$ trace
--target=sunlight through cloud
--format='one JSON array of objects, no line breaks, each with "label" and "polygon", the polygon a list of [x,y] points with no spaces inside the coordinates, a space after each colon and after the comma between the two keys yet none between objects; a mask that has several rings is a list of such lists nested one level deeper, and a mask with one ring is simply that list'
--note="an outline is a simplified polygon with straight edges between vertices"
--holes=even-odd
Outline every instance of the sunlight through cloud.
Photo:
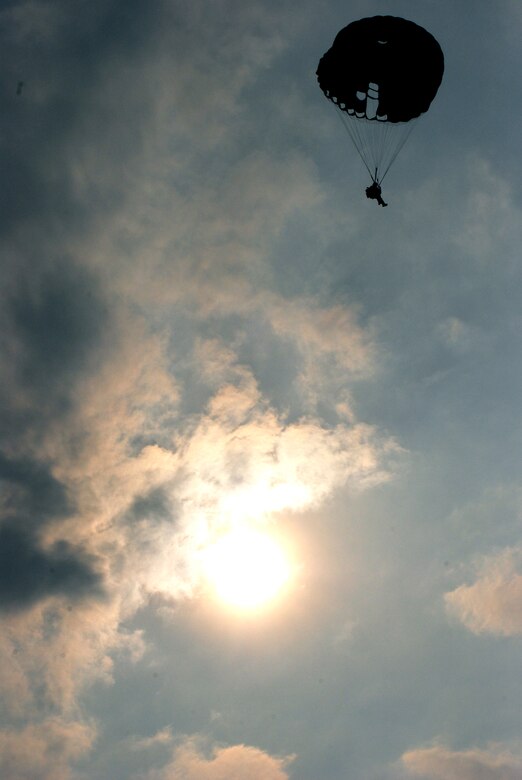
[{"label": "sunlight through cloud", "polygon": [[217,596],[223,603],[241,610],[255,610],[272,601],[278,595],[290,576],[290,564],[282,548],[275,539],[263,533],[249,529],[238,529],[229,532],[208,548],[204,556],[204,569],[209,583]]}]

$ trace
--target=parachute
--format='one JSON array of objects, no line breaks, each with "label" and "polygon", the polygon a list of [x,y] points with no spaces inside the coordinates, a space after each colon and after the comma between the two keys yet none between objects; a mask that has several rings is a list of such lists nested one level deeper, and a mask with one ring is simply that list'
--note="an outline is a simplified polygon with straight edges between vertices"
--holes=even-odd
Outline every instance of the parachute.
[{"label": "parachute", "polygon": [[322,56],[317,69],[317,80],[326,97],[336,105],[345,126],[374,183],[379,186],[407,139],[419,117],[427,111],[439,88],[444,70],[444,58],[440,45],[430,33],[418,25],[402,18],[389,16],[375,16],[354,21],[338,33],[331,48]]}]

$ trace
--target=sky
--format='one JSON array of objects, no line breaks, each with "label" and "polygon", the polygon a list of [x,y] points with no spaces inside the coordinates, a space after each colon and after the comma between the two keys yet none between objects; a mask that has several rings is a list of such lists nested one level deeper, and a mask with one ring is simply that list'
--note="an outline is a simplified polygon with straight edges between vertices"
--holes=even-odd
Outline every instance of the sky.
[{"label": "sky", "polygon": [[[522,775],[522,506],[521,466],[522,192],[522,6],[518,0],[300,0],[157,0],[154,4],[132,0],[4,0],[0,7],[1,54],[0,207],[0,777],[11,780],[519,780]],[[340,29],[355,19],[382,14],[406,17],[432,32],[445,52],[445,75],[438,94],[382,184],[387,209],[364,198],[369,176],[314,75],[318,62]],[[256,549],[268,538],[287,560],[287,575],[274,597],[250,609],[226,602],[209,575],[208,560],[233,533],[252,533]],[[270,558],[260,564],[265,577],[276,567]]]}]

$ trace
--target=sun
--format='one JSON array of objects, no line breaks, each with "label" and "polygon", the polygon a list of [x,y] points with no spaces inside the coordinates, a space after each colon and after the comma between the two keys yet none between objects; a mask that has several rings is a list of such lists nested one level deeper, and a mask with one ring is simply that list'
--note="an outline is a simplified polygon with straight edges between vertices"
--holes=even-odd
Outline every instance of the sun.
[{"label": "sun", "polygon": [[206,550],[204,566],[207,578],[219,599],[231,607],[246,611],[258,609],[274,600],[290,577],[290,564],[281,545],[272,537],[267,534],[251,529],[238,529],[229,532]]}]

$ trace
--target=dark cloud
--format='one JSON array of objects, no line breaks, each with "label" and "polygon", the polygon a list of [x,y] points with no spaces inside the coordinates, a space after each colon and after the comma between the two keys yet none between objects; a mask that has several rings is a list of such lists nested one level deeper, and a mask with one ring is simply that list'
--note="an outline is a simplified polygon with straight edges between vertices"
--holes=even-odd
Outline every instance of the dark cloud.
[{"label": "dark cloud", "polygon": [[43,550],[38,540],[38,533],[45,524],[65,517],[73,511],[73,505],[65,487],[52,474],[49,466],[29,458],[11,459],[0,453],[0,479],[3,489],[4,520],[0,532],[0,610],[21,610],[51,595],[63,595],[71,599],[78,599],[90,594],[98,596],[101,592],[101,579],[94,567],[94,559],[65,541],[59,541],[49,550]]},{"label": "dark cloud", "polygon": [[0,452],[0,480],[3,484],[4,500],[4,506],[9,514],[16,513],[31,518],[28,522],[30,526],[39,525],[47,519],[64,517],[72,511],[71,501],[64,486],[53,476],[48,466],[28,458],[20,459],[10,459]]},{"label": "dark cloud", "polygon": [[20,611],[49,596],[62,595],[74,601],[90,595],[101,595],[101,576],[93,569],[93,559],[64,541],[57,542],[49,552],[40,548],[34,536],[16,528],[10,523],[0,530],[0,609],[7,611]]},{"label": "dark cloud", "polygon": [[[22,609],[50,595],[60,594],[73,598],[101,592],[101,581],[93,561],[77,548],[64,542],[43,550],[37,533],[43,526],[66,517],[75,509],[68,489],[52,475],[53,466],[33,454],[49,435],[49,423],[64,422],[60,434],[70,447],[81,449],[81,438],[89,434],[74,426],[79,383],[97,370],[111,344],[113,317],[98,273],[85,268],[86,247],[101,216],[106,221],[126,196],[126,164],[133,170],[133,155],[140,161],[140,128],[151,114],[143,108],[154,93],[138,77],[141,59],[150,47],[164,3],[148,6],[134,0],[123,5],[117,0],[100,0],[72,9],[67,2],[36,2],[27,5],[5,4],[1,13],[3,78],[0,87],[4,119],[0,144],[0,163],[4,172],[4,185],[0,193],[2,266],[0,270],[0,434],[5,449],[0,455],[0,483],[3,489],[3,523],[0,527],[0,609]],[[152,512],[165,514],[164,501],[159,495],[146,497],[133,508],[136,517]],[[127,67],[130,90],[114,87]],[[17,95],[17,85],[23,80],[24,87]]]},{"label": "dark cloud", "polygon": [[97,362],[109,343],[110,321],[109,310],[96,280],[91,273],[65,262],[41,271],[35,262],[34,274],[23,273],[19,279],[6,281],[12,288],[4,293],[4,303],[0,310],[0,368],[4,381],[0,389],[0,435],[5,447],[19,449],[20,443],[28,435],[34,443],[44,436],[50,421],[63,419],[75,408],[78,383],[96,368]]},{"label": "dark cloud", "polygon": [[[1,221],[0,236],[12,235],[13,230],[29,220],[67,226],[69,232],[85,226],[94,212],[105,211],[125,198],[120,186],[125,172],[120,162],[128,159],[133,144],[139,137],[140,117],[150,117],[150,111],[140,111],[147,99],[133,77],[135,98],[129,100],[125,93],[106,95],[107,84],[122,67],[137,68],[158,26],[163,3],[145,4],[132,0],[124,5],[114,0],[77,5],[74,9],[66,2],[47,3],[38,1],[22,7],[13,4],[2,12],[2,80],[0,87],[3,120],[0,146],[3,180],[0,196]],[[94,136],[99,166],[97,178],[90,176],[85,201],[79,193],[75,176],[80,169],[85,173],[85,159],[94,148]],[[111,180],[107,175],[108,166],[118,169],[119,177]],[[23,90],[17,95],[17,85],[23,80]]]},{"label": "dark cloud", "polygon": [[138,522],[142,520],[164,520],[170,518],[172,514],[172,498],[167,495],[166,491],[162,488],[156,488],[143,496],[140,496],[136,498],[127,513],[127,518],[131,521]]},{"label": "dark cloud", "polygon": [[62,386],[67,377],[85,367],[91,351],[100,341],[106,318],[106,312],[94,280],[88,272],[63,262],[51,271],[43,274],[40,279],[20,286],[9,305],[14,337],[20,345],[22,376],[24,383],[36,387]]}]

